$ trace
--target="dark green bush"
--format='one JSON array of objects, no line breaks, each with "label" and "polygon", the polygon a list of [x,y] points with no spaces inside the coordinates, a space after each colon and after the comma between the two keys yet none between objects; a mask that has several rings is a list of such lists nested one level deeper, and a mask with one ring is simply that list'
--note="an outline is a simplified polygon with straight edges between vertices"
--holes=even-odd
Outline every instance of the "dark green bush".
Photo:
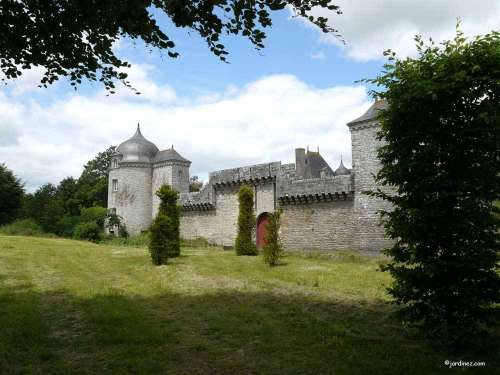
[{"label": "dark green bush", "polygon": [[238,231],[235,243],[235,250],[237,255],[258,255],[257,247],[253,241],[253,238],[256,220],[253,209],[254,202],[253,201],[253,189],[247,185],[243,185],[239,190],[238,196],[239,204]]},{"label": "dark green bush", "polygon": [[104,228],[104,224],[107,216],[107,209],[103,207],[97,206],[93,206],[95,207],[82,208],[80,214],[80,220],[82,223],[94,221],[100,228]]},{"label": "dark green bush", "polygon": [[74,235],[74,231],[76,227],[80,222],[81,224],[81,220],[79,216],[71,216],[65,215],[58,220],[56,225],[57,227],[57,233],[55,234],[65,237],[73,237]]},{"label": "dark green bush", "polygon": [[154,265],[158,265],[167,264],[168,259],[170,240],[169,238],[171,222],[167,216],[160,213],[158,213],[151,226],[150,232],[150,236],[149,249],[151,255],[152,261]]},{"label": "dark green bush", "polygon": [[271,266],[276,266],[283,255],[283,248],[280,237],[279,233],[280,227],[280,220],[282,212],[280,209],[269,215],[269,219],[268,223],[266,227],[266,232],[265,239],[266,243],[262,250],[265,263],[269,264]]},{"label": "dark green bush", "polygon": [[157,216],[153,222],[151,227],[151,231],[149,248],[152,259],[154,265],[166,264],[168,258],[180,256],[180,210],[177,204],[178,197],[178,193],[168,185],[163,185],[156,193],[161,201]]},{"label": "dark green bush", "polygon": [[459,30],[455,39],[436,45],[432,42],[427,45],[417,36],[418,57],[399,60],[389,51],[389,60],[382,76],[370,81],[384,88],[378,95],[389,103],[388,109],[381,112],[381,129],[378,136],[385,141],[378,153],[382,166],[377,176],[378,183],[386,187],[371,194],[391,202],[393,208],[384,212],[386,235],[395,241],[386,253],[392,258],[384,269],[391,273],[394,282],[388,291],[401,308],[400,313],[406,322],[418,324],[424,332],[457,345],[471,344],[474,337],[482,338],[495,329],[484,330],[486,324],[498,324],[498,305],[500,301],[500,277],[498,271],[500,248],[499,220],[494,215],[493,201],[500,199],[500,33],[496,32],[467,41]]},{"label": "dark green bush", "polygon": [[89,221],[91,222],[86,222],[79,224],[75,227],[74,233],[74,237],[78,239],[86,240],[94,242],[98,242],[102,237],[103,233],[101,228],[95,221]]}]

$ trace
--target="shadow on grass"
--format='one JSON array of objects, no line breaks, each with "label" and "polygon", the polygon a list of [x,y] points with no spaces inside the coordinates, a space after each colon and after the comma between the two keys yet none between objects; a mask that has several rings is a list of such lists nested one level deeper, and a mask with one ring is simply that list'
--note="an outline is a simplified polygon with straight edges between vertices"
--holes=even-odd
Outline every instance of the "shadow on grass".
[{"label": "shadow on grass", "polygon": [[455,358],[438,352],[407,335],[390,317],[388,305],[382,301],[371,304],[320,301],[304,295],[285,295],[261,292],[257,293],[240,291],[190,296],[168,293],[148,298],[123,294],[118,291],[86,298],[74,296],[66,291],[39,293],[28,284],[14,289],[0,288],[0,373],[161,373],[184,374],[379,374],[420,374],[439,373],[448,370],[443,364],[444,359],[485,360],[488,366],[480,370],[494,372],[494,352],[479,357]]}]

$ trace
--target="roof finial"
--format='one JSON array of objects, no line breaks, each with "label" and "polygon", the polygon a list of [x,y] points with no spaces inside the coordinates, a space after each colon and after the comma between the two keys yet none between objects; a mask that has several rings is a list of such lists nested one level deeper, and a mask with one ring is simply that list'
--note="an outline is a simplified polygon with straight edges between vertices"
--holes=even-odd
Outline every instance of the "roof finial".
[{"label": "roof finial", "polygon": [[142,136],[142,134],[140,130],[140,126],[138,121],[137,126],[136,134],[134,135],[141,136]]},{"label": "roof finial", "polygon": [[174,149],[174,145],[172,143],[171,148],[172,149]]},{"label": "roof finial", "polygon": [[317,153],[319,153],[319,146],[317,146]]},{"label": "roof finial", "polygon": [[309,145],[306,146],[307,152],[309,152]]}]

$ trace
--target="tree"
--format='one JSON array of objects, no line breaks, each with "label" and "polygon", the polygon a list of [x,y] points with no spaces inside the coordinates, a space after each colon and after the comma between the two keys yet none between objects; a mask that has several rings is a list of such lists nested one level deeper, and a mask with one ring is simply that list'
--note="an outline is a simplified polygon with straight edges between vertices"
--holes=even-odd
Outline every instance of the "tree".
[{"label": "tree", "polygon": [[58,221],[65,214],[64,207],[61,201],[57,199],[57,188],[52,184],[48,183],[43,185],[33,194],[29,194],[25,202],[24,210],[26,217],[34,219],[38,223],[39,223],[45,232],[58,233]]},{"label": "tree", "polygon": [[278,210],[270,214],[268,223],[266,227],[265,244],[262,249],[264,260],[269,266],[276,266],[283,255],[283,245],[282,245],[279,232],[281,223],[280,222],[282,211],[283,210],[279,209]]},{"label": "tree", "polygon": [[258,49],[263,48],[266,35],[262,29],[272,26],[271,12],[281,10],[288,6],[299,16],[306,18],[325,32],[337,32],[329,26],[326,18],[310,16],[310,11],[317,7],[326,8],[340,14],[339,8],[328,0],[259,0],[255,1],[233,0],[208,0],[178,1],[143,0],[87,0],[69,1],[3,0],[0,5],[0,29],[2,33],[0,40],[0,67],[8,79],[14,79],[20,76],[24,70],[39,66],[46,69],[40,85],[46,87],[62,77],[67,77],[75,88],[82,80],[99,81],[112,93],[117,79],[128,86],[127,75],[122,69],[131,65],[117,56],[113,48],[114,42],[123,37],[142,41],[146,46],[164,51],[172,58],[178,57],[174,42],[157,23],[157,18],[166,16],[175,27],[192,30],[205,40],[211,52],[225,62],[228,53],[220,40],[221,35],[241,35],[249,40]]},{"label": "tree", "polygon": [[498,272],[500,234],[498,230],[499,220],[493,213],[495,209],[493,203],[500,195],[500,33],[496,32],[467,41],[457,27],[455,40],[443,42],[441,48],[432,41],[427,45],[417,36],[418,58],[398,59],[392,51],[385,52],[389,60],[382,75],[369,81],[383,88],[376,95],[388,102],[389,108],[381,113],[381,130],[379,136],[385,143],[378,154],[383,166],[376,178],[383,188],[371,193],[392,203],[393,209],[384,212],[386,234],[394,240],[394,245],[386,251],[392,259],[385,269],[393,275],[394,282],[389,291],[401,308],[401,315],[409,322],[418,323],[432,334],[442,334],[456,344],[463,344],[472,338],[482,324],[489,322],[495,310],[494,304],[500,302],[500,278]]},{"label": "tree", "polygon": [[198,176],[192,176],[190,179],[189,191],[192,192],[199,192],[203,186],[203,182],[199,180]]},{"label": "tree", "polygon": [[157,216],[152,223],[149,248],[153,263],[156,265],[166,264],[169,258],[180,256],[180,210],[177,202],[179,194],[168,185],[162,185],[156,194],[161,200]]},{"label": "tree", "polygon": [[83,171],[77,182],[78,188],[74,196],[75,201],[70,203],[74,205],[76,203],[83,207],[87,207],[98,206],[107,207],[108,181],[108,170],[111,162],[111,158],[115,151],[115,146],[110,146],[104,151],[98,153],[96,157],[85,164]]},{"label": "tree", "polygon": [[257,247],[253,241],[253,237],[256,219],[253,208],[253,191],[251,187],[247,185],[242,185],[238,193],[239,206],[238,225],[238,231],[235,244],[235,250],[237,255],[257,255]]},{"label": "tree", "polygon": [[21,180],[16,177],[11,170],[8,169],[4,164],[0,164],[0,226],[14,221],[20,214],[24,192],[24,188]]},{"label": "tree", "polygon": [[59,185],[57,186],[57,190],[56,194],[57,198],[61,201],[64,207],[67,214],[74,216],[78,215],[80,210],[78,206],[79,201],[75,199],[75,195],[78,190],[78,185],[76,180],[72,177],[67,177],[60,181]]}]

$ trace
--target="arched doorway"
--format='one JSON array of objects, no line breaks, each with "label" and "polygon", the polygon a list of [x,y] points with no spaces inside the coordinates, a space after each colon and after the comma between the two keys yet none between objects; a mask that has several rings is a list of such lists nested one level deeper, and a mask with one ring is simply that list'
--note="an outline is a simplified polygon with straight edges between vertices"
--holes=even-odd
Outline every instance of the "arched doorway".
[{"label": "arched doorway", "polygon": [[257,220],[256,243],[259,248],[263,247],[266,243],[265,241],[266,227],[268,223],[269,215],[266,211],[260,215],[259,216]]}]

